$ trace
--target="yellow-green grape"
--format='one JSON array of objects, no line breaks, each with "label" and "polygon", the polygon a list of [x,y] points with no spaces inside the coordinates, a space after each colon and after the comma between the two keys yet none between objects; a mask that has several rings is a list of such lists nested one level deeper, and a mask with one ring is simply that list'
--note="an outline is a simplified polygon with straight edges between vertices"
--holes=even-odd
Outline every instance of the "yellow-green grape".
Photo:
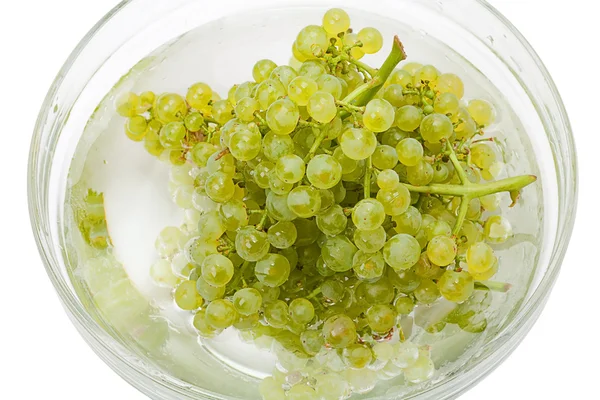
[{"label": "yellow-green grape", "polygon": [[396,225],[395,229],[397,233],[405,233],[415,237],[421,228],[422,222],[422,216],[420,212],[413,206],[409,206],[406,212],[392,218]]},{"label": "yellow-green grape", "polygon": [[398,84],[405,89],[408,87],[413,85],[413,77],[411,73],[404,69],[398,69],[393,72],[390,76],[387,82],[390,85]]},{"label": "yellow-green grape", "polygon": [[471,161],[478,167],[482,169],[489,169],[496,160],[496,155],[493,149],[486,143],[475,143],[471,148]]},{"label": "yellow-green grape", "polygon": [[237,312],[241,315],[246,316],[254,314],[260,311],[261,306],[263,301],[261,293],[257,289],[253,288],[244,288],[236,291],[233,297],[233,304]]},{"label": "yellow-green grape", "polygon": [[416,275],[412,269],[396,270],[389,268],[387,274],[390,283],[402,293],[409,294],[413,292],[420,284],[421,278]]},{"label": "yellow-green grape", "polygon": [[322,143],[322,147],[328,147],[331,145],[331,141],[338,138],[342,132],[343,126],[341,118],[338,115],[329,123],[322,128],[325,135],[324,141]]},{"label": "yellow-green grape", "polygon": [[383,248],[383,255],[385,260],[395,271],[399,271],[408,269],[415,265],[419,259],[421,252],[421,247],[418,241],[413,236],[402,233],[394,236],[387,241]]},{"label": "yellow-green grape", "polygon": [[184,149],[173,149],[168,152],[168,159],[171,164],[176,165],[181,165],[185,164],[186,160],[186,150]]},{"label": "yellow-green grape", "polygon": [[440,114],[434,113],[423,118],[420,127],[420,133],[424,140],[431,143],[436,143],[441,141],[441,140],[450,138],[453,132],[453,125],[451,120],[447,116]]},{"label": "yellow-green grape", "polygon": [[337,146],[333,153],[333,156],[339,163],[342,168],[342,173],[347,174],[355,171],[358,166],[358,162],[346,156],[343,152],[341,146]]},{"label": "yellow-green grape", "polygon": [[333,8],[326,12],[323,18],[323,27],[327,33],[333,36],[339,34],[337,33],[346,32],[350,27],[350,18],[348,14],[343,10],[339,8]]},{"label": "yellow-green grape", "polygon": [[474,291],[474,280],[470,273],[465,271],[458,272],[450,270],[447,270],[441,277],[438,282],[438,287],[442,296],[448,300],[459,303],[465,301],[470,298]]},{"label": "yellow-green grape", "polygon": [[363,44],[362,50],[367,54],[374,54],[381,50],[383,46],[383,37],[379,31],[375,28],[368,27],[361,29],[358,33],[358,38]]},{"label": "yellow-green grape", "polygon": [[321,197],[318,190],[310,186],[299,186],[290,191],[288,198],[288,207],[297,215],[302,218],[309,218],[315,215],[320,210],[321,204]]},{"label": "yellow-green grape", "polygon": [[381,190],[391,190],[395,188],[399,183],[399,178],[398,173],[391,169],[384,169],[378,174],[377,179],[377,184]]},{"label": "yellow-green grape", "polygon": [[361,230],[371,231],[381,226],[385,219],[385,208],[377,199],[364,199],[356,204],[352,212],[352,219],[356,227]]},{"label": "yellow-green grape", "polygon": [[490,216],[487,220],[484,225],[484,235],[487,242],[498,244],[503,243],[510,238],[513,234],[512,226],[508,220],[500,215]]},{"label": "yellow-green grape", "polygon": [[321,199],[321,207],[318,213],[323,213],[335,204],[335,197],[333,191],[328,189],[320,189],[319,192]]},{"label": "yellow-green grape", "polygon": [[373,356],[372,352],[370,348],[363,344],[353,344],[343,350],[342,356],[344,361],[348,366],[352,368],[361,369],[367,366],[371,361]]},{"label": "yellow-green grape", "polygon": [[[381,277],[385,269],[385,262],[381,253],[379,252],[367,253],[359,249],[355,254],[353,258],[353,269],[356,276],[358,279],[366,281],[372,281]],[[356,232],[365,232],[363,231],[357,230]]]},{"label": "yellow-green grape", "polygon": [[394,327],[396,320],[397,314],[395,309],[391,305],[387,304],[378,304],[380,305],[375,305],[369,308],[367,312],[367,318],[369,325],[373,331],[380,334],[384,334],[390,331]]},{"label": "yellow-green grape", "polygon": [[308,164],[306,170],[306,176],[312,185],[319,189],[329,189],[334,187],[340,182],[342,175],[342,168],[340,164],[333,156],[327,155],[316,155]]},{"label": "yellow-green grape", "polygon": [[395,123],[397,127],[404,131],[409,132],[413,131],[419,127],[423,119],[423,115],[422,110],[414,106],[410,105],[405,105],[398,109],[395,115]]},{"label": "yellow-green grape", "polygon": [[338,78],[332,75],[328,74],[323,74],[316,79],[319,91],[330,93],[336,100],[341,100],[343,92],[342,81]]},{"label": "yellow-green grape", "polygon": [[450,171],[447,165],[442,163],[436,163],[434,166],[434,173],[432,182],[435,183],[442,183],[447,181],[450,176]]},{"label": "yellow-green grape", "polygon": [[252,125],[242,123],[239,119],[235,118],[229,121],[221,128],[221,132],[219,136],[219,143],[223,146],[229,146],[231,137],[234,133],[240,129],[250,129]]},{"label": "yellow-green grape", "polygon": [[477,130],[477,126],[475,122],[471,116],[466,108],[462,107],[458,110],[457,118],[459,122],[455,129],[456,136],[458,140],[467,139],[473,137]]},{"label": "yellow-green grape", "polygon": [[494,194],[487,195],[480,198],[480,202],[482,207],[487,211],[494,211],[498,209],[500,207],[501,199],[500,195],[497,193],[492,193]]},{"label": "yellow-green grape", "polygon": [[138,111],[142,111],[139,113],[143,113],[147,111],[152,108],[156,99],[156,95],[154,92],[150,91],[145,91],[140,94],[140,107]]},{"label": "yellow-green grape", "polygon": [[236,89],[234,97],[236,102],[237,103],[238,103],[244,98],[248,97],[252,97],[253,90],[257,87],[255,82],[248,81],[239,85]]},{"label": "yellow-green grape", "polygon": [[342,150],[346,156],[354,160],[363,160],[371,156],[374,152],[378,144],[377,139],[373,132],[369,130],[361,128],[351,128],[344,131],[339,140]]},{"label": "yellow-green grape", "polygon": [[486,271],[480,273],[476,273],[472,271],[469,271],[473,279],[477,281],[486,281],[491,279],[498,271],[499,264],[497,259],[496,259],[492,267]]},{"label": "yellow-green grape", "polygon": [[162,125],[158,120],[153,119],[148,122],[148,129],[146,134],[144,137],[144,147],[151,155],[156,156],[160,156],[164,150],[164,148],[160,142],[160,130],[162,129]]},{"label": "yellow-green grape", "polygon": [[477,124],[479,126],[485,127],[493,123],[495,118],[494,111],[491,104],[484,100],[475,99],[470,101],[467,108],[471,116]]},{"label": "yellow-green grape", "polygon": [[235,231],[240,228],[248,225],[249,221],[248,215],[246,210],[246,206],[242,200],[233,198],[227,202],[221,205],[219,212],[221,219],[227,230],[231,231]]},{"label": "yellow-green grape", "polygon": [[257,61],[253,68],[252,74],[254,79],[258,84],[269,78],[273,70],[278,66],[273,61],[266,59],[261,60]]},{"label": "yellow-green grape", "polygon": [[499,161],[497,161],[492,163],[492,164],[488,169],[484,170],[481,171],[483,177],[487,180],[492,180],[498,178],[502,173],[504,169],[504,163]]},{"label": "yellow-green grape", "polygon": [[212,301],[223,298],[225,294],[225,290],[226,290],[225,286],[220,287],[216,287],[208,284],[201,276],[197,278],[196,285],[196,289],[203,298],[208,301]]},{"label": "yellow-green grape", "polygon": [[234,272],[234,267],[232,262],[225,256],[218,254],[212,254],[205,258],[202,264],[201,271],[203,279],[209,284],[216,287],[223,287],[232,279]]},{"label": "yellow-green grape", "polygon": [[148,130],[148,122],[145,117],[141,116],[132,116],[127,122],[125,127],[125,131],[128,138],[134,141],[140,141],[144,139]]},{"label": "yellow-green grape", "polygon": [[318,91],[310,97],[307,106],[307,110],[310,116],[315,120],[322,123],[327,123],[332,121],[337,114],[337,109],[334,97],[330,93]]},{"label": "yellow-green grape", "polygon": [[176,253],[183,248],[187,240],[187,236],[177,227],[165,227],[160,233],[157,238],[155,242],[155,247],[157,251],[158,255],[164,258],[173,256]]},{"label": "yellow-green grape", "polygon": [[295,130],[300,116],[298,106],[292,101],[288,99],[280,99],[271,104],[267,111],[266,120],[269,127],[275,134],[282,135],[288,135]]},{"label": "yellow-green grape", "polygon": [[220,331],[213,328],[207,323],[206,318],[206,309],[200,309],[195,315],[193,321],[193,327],[197,330],[199,335],[204,338],[211,338],[217,335]]},{"label": "yellow-green grape", "polygon": [[403,185],[398,185],[394,188],[389,190],[380,190],[377,194],[376,198],[383,206],[386,214],[392,216],[397,216],[402,214],[407,211],[411,201],[411,196],[409,190]]},{"label": "yellow-green grape", "polygon": [[393,169],[397,165],[398,161],[398,157],[396,151],[393,147],[385,145],[378,145],[376,149],[372,156],[372,160],[373,166],[380,170]]},{"label": "yellow-green grape", "polygon": [[435,236],[429,243],[427,247],[427,255],[430,261],[436,265],[441,266],[446,266],[454,262],[454,260],[457,254],[457,247],[455,241],[449,237],[445,236]]},{"label": "yellow-green grape", "polygon": [[316,400],[319,398],[316,393],[315,389],[305,384],[297,384],[290,389],[287,393],[286,400]]},{"label": "yellow-green grape", "polygon": [[262,144],[262,150],[265,157],[272,162],[277,162],[282,156],[293,154],[295,149],[293,140],[290,136],[286,135],[276,135],[272,133],[268,133],[263,137]]},{"label": "yellow-green grape", "polygon": [[446,73],[439,76],[437,80],[436,90],[441,93],[451,93],[455,95],[459,100],[463,98],[464,94],[464,85],[461,79],[457,75],[450,73]]},{"label": "yellow-green grape", "polygon": [[468,249],[466,255],[466,260],[469,272],[473,274],[480,274],[486,272],[491,269],[497,260],[491,247],[483,242],[478,242],[471,245]]},{"label": "yellow-green grape", "polygon": [[[346,74],[341,75],[341,77],[347,84],[349,93],[355,89],[360,85],[364,83],[364,79],[360,73],[354,68],[350,68]],[[356,48],[351,51],[363,51],[357,48]]]},{"label": "yellow-green grape", "polygon": [[289,305],[289,310],[291,321],[300,324],[306,324],[313,320],[315,314],[315,310],[313,304],[308,300],[304,298],[299,298],[292,301]]},{"label": "yellow-green grape", "polygon": [[357,338],[356,326],[351,318],[343,314],[339,314],[331,317],[325,321],[322,330],[325,342],[334,348],[345,348],[356,342]]},{"label": "yellow-green grape", "polygon": [[235,111],[237,118],[244,122],[252,122],[255,118],[255,112],[259,110],[260,105],[259,105],[258,101],[251,97],[246,97],[239,100],[236,105]]},{"label": "yellow-green grape", "polygon": [[408,368],[404,370],[405,379],[409,382],[414,384],[418,384],[427,381],[432,378],[435,372],[435,366],[432,360],[428,356],[424,355],[419,355],[418,359]]},{"label": "yellow-green grape", "polygon": [[296,228],[294,224],[288,221],[280,221],[268,228],[268,240],[271,245],[279,249],[286,249],[292,246],[295,242],[297,238],[297,232]]},{"label": "yellow-green grape", "polygon": [[393,107],[401,107],[406,105],[406,100],[403,94],[403,89],[402,85],[398,84],[390,84],[384,91],[383,98],[390,103]]},{"label": "yellow-green grape", "polygon": [[269,187],[275,194],[281,195],[289,193],[293,189],[293,184],[287,183],[280,179],[274,168],[268,174],[269,183]]},{"label": "yellow-green grape", "polygon": [[280,300],[276,300],[276,301],[269,303],[264,306],[264,317],[266,322],[272,327],[277,329],[281,329],[285,328],[289,325],[290,321],[289,314],[289,310],[288,306],[285,301]]},{"label": "yellow-green grape", "polygon": [[[280,286],[287,281],[291,269],[290,264],[287,258],[279,254],[270,253],[266,255],[255,264],[255,274],[258,280],[265,285],[271,287],[276,287]],[[267,249],[268,247],[268,241],[267,243]]]},{"label": "yellow-green grape", "polygon": [[324,63],[319,60],[309,60],[304,62],[300,68],[299,72],[298,72],[300,76],[304,76],[312,79],[316,81],[322,75],[328,73]]},{"label": "yellow-green grape", "polygon": [[288,94],[289,98],[299,106],[307,106],[312,95],[316,93],[319,89],[318,85],[316,81],[308,77],[304,76],[299,76],[293,79],[288,86]]},{"label": "yellow-green grape", "polygon": [[223,203],[229,200],[233,197],[235,191],[235,187],[233,182],[231,178],[225,174],[221,172],[217,172],[210,175],[206,181],[205,186],[205,190],[207,195],[214,201],[219,203]]},{"label": "yellow-green grape", "polygon": [[233,325],[233,324],[237,319],[238,315],[232,302],[225,299],[218,299],[213,301],[207,306],[205,318],[208,325],[215,329],[225,329]]},{"label": "yellow-green grape", "polygon": [[401,69],[405,71],[414,76],[418,70],[420,70],[423,66],[422,64],[415,62],[411,62],[404,64]]},{"label": "yellow-green grape", "polygon": [[270,79],[266,79],[258,85],[256,89],[256,93],[255,97],[259,103],[262,110],[267,110],[271,104],[281,98],[285,97],[286,91],[282,84],[277,80]]},{"label": "yellow-green grape", "polygon": [[163,126],[161,129],[159,137],[161,145],[166,148],[180,147],[182,141],[185,137],[187,133],[183,122],[170,122]]},{"label": "yellow-green grape", "polygon": [[395,111],[393,106],[388,101],[380,99],[372,99],[366,106],[363,118],[363,122],[366,128],[377,133],[386,131],[393,125],[395,117]]},{"label": "yellow-green grape", "polygon": [[259,386],[259,390],[263,400],[286,400],[286,395],[281,383],[277,381],[272,377],[267,377],[260,382]]},{"label": "yellow-green grape", "polygon": [[[438,220],[430,223],[424,228],[426,233],[427,233],[427,237],[430,241],[437,236],[443,236],[450,237],[452,234],[452,228],[446,221]],[[434,210],[430,211],[431,212]]]},{"label": "yellow-green grape", "polygon": [[309,25],[301,30],[296,39],[296,44],[298,52],[308,59],[315,58],[314,53],[320,51],[325,52],[329,46],[329,41],[327,33],[323,27],[315,25]]},{"label": "yellow-green grape", "polygon": [[425,65],[415,72],[414,73],[414,87],[420,87],[424,84],[427,84],[431,88],[435,88],[439,74],[439,72],[434,66],[430,65]]},{"label": "yellow-green grape", "polygon": [[187,130],[191,132],[196,132],[200,131],[204,124],[204,119],[202,115],[198,112],[192,112],[186,116],[184,120],[184,124]]},{"label": "yellow-green grape", "polygon": [[217,100],[212,106],[212,113],[213,117],[219,124],[223,125],[234,117],[233,112],[234,112],[233,105],[227,100]]},{"label": "yellow-green grape", "polygon": [[292,212],[289,208],[287,204],[287,199],[288,193],[283,194],[279,195],[274,192],[272,192],[267,195],[266,204],[266,208],[269,216],[274,219],[278,221],[291,221],[297,218],[296,214]]},{"label": "yellow-green grape", "polygon": [[201,110],[205,108],[212,99],[213,92],[209,85],[200,82],[191,86],[188,90],[186,97],[187,103],[193,108],[197,110]]},{"label": "yellow-green grape", "polygon": [[293,154],[289,154],[281,157],[277,162],[275,166],[275,171],[280,179],[285,182],[292,184],[301,181],[305,174],[305,164],[303,159]]},{"label": "yellow-green grape", "polygon": [[115,102],[115,106],[117,113],[123,117],[130,118],[140,114],[141,101],[139,96],[130,92],[128,92],[121,95],[117,98]]},{"label": "yellow-green grape", "polygon": [[202,167],[207,165],[208,160],[217,150],[216,146],[210,143],[206,142],[199,142],[193,147],[190,153],[191,160],[198,166]]},{"label": "yellow-green grape", "polygon": [[409,297],[405,296],[401,296],[396,299],[396,300],[394,304],[396,311],[399,315],[407,315],[411,313],[414,309],[414,301]]},{"label": "yellow-green grape", "polygon": [[345,272],[352,269],[353,258],[357,250],[356,246],[344,235],[336,235],[338,236],[329,237],[322,247],[322,256],[323,260],[332,271],[339,272]]},{"label": "yellow-green grape", "polygon": [[351,47],[350,54],[351,57],[356,60],[359,60],[364,57],[365,53],[362,46],[358,45],[359,39],[357,34],[353,33],[349,33],[344,36],[343,40],[344,46]]},{"label": "yellow-green grape", "polygon": [[449,114],[453,117],[457,115],[460,107],[459,99],[455,94],[451,93],[441,93],[436,99],[434,105],[434,111],[437,113],[447,115]]},{"label": "yellow-green grape", "polygon": [[422,161],[424,154],[424,150],[422,144],[417,140],[413,138],[407,138],[400,141],[396,147],[396,151],[399,161],[404,165],[408,167],[414,167]]},{"label": "yellow-green grape", "polygon": [[432,304],[440,297],[440,293],[438,287],[432,280],[428,279],[423,279],[414,292],[415,297],[419,303],[427,305]]},{"label": "yellow-green grape", "polygon": [[260,260],[267,255],[270,246],[267,238],[267,234],[264,232],[256,230],[253,226],[247,226],[239,230],[235,240],[235,247],[238,255],[244,259],[244,260],[253,262]]},{"label": "yellow-green grape", "polygon": [[168,260],[160,259],[150,266],[150,276],[155,284],[164,287],[174,288],[179,281],[179,279],[172,270],[171,264]]},{"label": "yellow-green grape", "polygon": [[410,184],[417,186],[421,186],[428,185],[433,180],[433,176],[434,172],[432,166],[424,160],[420,160],[415,166],[407,167],[407,179]]},{"label": "yellow-green grape", "polygon": [[236,99],[235,98],[235,94],[239,85],[235,84],[229,89],[229,90],[227,94],[227,99],[231,104],[231,105],[235,107],[237,103]]},{"label": "yellow-green grape", "polygon": [[248,161],[253,159],[259,155],[262,147],[261,138],[261,134],[257,131],[250,129],[240,129],[232,135],[229,142],[229,146],[231,153],[237,160],[244,161]]},{"label": "yellow-green grape", "polygon": [[[298,47],[298,45],[296,41],[295,40],[292,46],[292,59],[298,61],[298,65],[293,68],[298,72],[301,66],[304,61],[308,60],[308,57],[301,53]],[[309,57],[313,59],[314,56]],[[292,66],[291,62],[289,66]]]},{"label": "yellow-green grape", "polygon": [[347,218],[341,206],[336,204],[332,206],[323,212],[316,216],[316,221],[317,225],[320,230],[325,234],[329,236],[333,236],[337,235],[341,233],[346,229],[347,225]]}]

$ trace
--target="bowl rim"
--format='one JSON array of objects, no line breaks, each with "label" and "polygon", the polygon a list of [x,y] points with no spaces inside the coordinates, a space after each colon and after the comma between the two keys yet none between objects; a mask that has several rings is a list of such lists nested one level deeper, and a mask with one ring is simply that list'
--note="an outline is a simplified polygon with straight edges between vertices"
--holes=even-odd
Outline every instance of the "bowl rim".
[{"label": "bowl rim", "polygon": [[[54,250],[50,236],[40,228],[40,218],[45,212],[45,203],[38,195],[43,190],[37,181],[38,153],[43,137],[45,123],[52,108],[55,96],[78,57],[96,34],[123,9],[136,0],[123,0],[99,20],[81,40],[69,56],[54,80],[44,100],[35,125],[30,147],[28,166],[28,199],[30,220],[36,243],[45,268],[60,299],[70,315],[73,323],[93,350],[116,372],[133,386],[152,398],[156,398],[156,388],[146,386],[147,382],[161,387],[170,393],[182,395],[190,399],[194,398],[181,391],[183,382],[175,378],[166,380],[139,368],[139,364],[132,361],[105,341],[107,334],[82,308],[76,296],[56,272],[58,260],[54,256]],[[555,123],[564,136],[567,153],[571,162],[571,181],[564,183],[569,185],[564,202],[570,205],[558,226],[555,243],[549,262],[548,271],[542,278],[538,287],[509,325],[503,329],[511,334],[493,351],[499,356],[492,361],[492,357],[482,357],[463,373],[447,377],[418,394],[409,396],[415,400],[436,394],[437,399],[452,399],[475,385],[505,360],[523,339],[537,319],[558,276],[572,234],[577,207],[578,193],[578,171],[576,149],[570,121],[558,89],[543,62],[529,43],[516,27],[494,7],[485,0],[471,0],[481,6],[510,31],[535,63],[544,79],[560,115]],[[194,391],[208,399],[225,399],[238,400],[238,398],[221,395],[195,386]],[[123,364],[128,371],[120,371],[117,364]],[[391,398],[384,396],[371,399],[380,400]],[[494,338],[492,344],[499,338]]]}]

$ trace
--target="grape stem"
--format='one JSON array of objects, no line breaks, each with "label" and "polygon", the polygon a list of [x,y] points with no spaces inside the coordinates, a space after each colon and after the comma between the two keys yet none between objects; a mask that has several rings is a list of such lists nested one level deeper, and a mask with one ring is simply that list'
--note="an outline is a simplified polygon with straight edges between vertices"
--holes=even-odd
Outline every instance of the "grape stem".
[{"label": "grape stem", "polygon": [[307,296],[306,295],[306,299],[310,300],[313,299],[320,294],[321,294],[323,288],[319,287],[315,289]]},{"label": "grape stem", "polygon": [[365,63],[355,59],[350,56],[346,53],[342,53],[341,55],[340,53],[340,58],[347,61],[352,64],[353,64],[360,70],[361,70],[365,72],[372,77],[376,75],[378,71],[377,69],[371,67]]},{"label": "grape stem", "polygon": [[372,163],[372,156],[368,156],[366,164],[366,168],[364,180],[364,198],[366,199],[370,198],[371,186],[371,178],[373,166]]},{"label": "grape stem", "polygon": [[[325,129],[321,129],[319,133],[309,151],[304,159],[305,163],[311,160],[314,156],[319,148],[319,147],[325,138],[327,133]],[[314,128],[312,129],[316,129],[318,128]]]},{"label": "grape stem", "polygon": [[336,103],[337,105],[342,107],[348,111],[351,112],[356,111],[360,112],[364,112],[366,107],[362,106],[356,106],[347,102],[342,100],[337,100]]},{"label": "grape stem", "polygon": [[512,285],[508,283],[500,282],[488,281],[484,281],[486,282],[475,282],[475,289],[478,290],[486,290],[504,293],[508,292],[512,287]]},{"label": "grape stem", "polygon": [[268,216],[268,214],[266,210],[265,210],[261,219],[259,222],[256,226],[256,230],[261,231],[264,229],[264,224],[265,226]]}]

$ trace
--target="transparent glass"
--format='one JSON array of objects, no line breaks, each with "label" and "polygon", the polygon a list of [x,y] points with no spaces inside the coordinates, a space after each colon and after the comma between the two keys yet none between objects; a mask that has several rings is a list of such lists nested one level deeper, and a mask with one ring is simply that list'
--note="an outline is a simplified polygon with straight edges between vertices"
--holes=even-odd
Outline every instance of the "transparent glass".
[{"label": "transparent glass", "polygon": [[[231,84],[245,78],[236,74],[248,70],[256,59],[268,56],[302,26],[328,8],[338,6],[364,15],[364,22],[386,21],[389,27],[395,25],[415,43],[421,38],[439,43],[464,57],[473,69],[485,77],[499,90],[519,121],[526,148],[537,165],[540,182],[536,189],[543,202],[543,216],[538,230],[541,235],[535,258],[535,271],[519,304],[486,340],[478,345],[469,361],[459,370],[408,394],[391,385],[381,394],[365,395],[369,399],[451,399],[468,389],[498,366],[522,340],[539,315],[557,277],[571,233],[577,200],[576,156],[569,122],[557,90],[539,58],[515,28],[487,3],[476,0],[377,0],[366,3],[358,0],[329,1],[307,0],[223,0],[216,2],[193,0],[134,0],[121,3],[93,28],[74,51],[57,77],[41,110],[31,147],[29,178],[30,213],[40,252],[49,275],[74,324],[97,354],[126,380],[153,399],[255,399],[256,381],[240,372],[210,371],[210,364],[198,365],[206,380],[187,381],[165,373],[149,355],[131,345],[109,326],[103,324],[86,297],[73,282],[69,267],[77,261],[69,258],[68,242],[65,238],[65,221],[68,217],[65,206],[71,163],[89,119],[105,96],[133,66],[166,44],[185,43],[186,32],[207,25],[214,34],[204,39],[206,47],[212,44],[214,52],[206,52],[202,57],[216,57],[217,61],[206,63],[201,74],[182,64],[179,73],[162,84],[179,89],[196,75],[213,82],[221,93]],[[408,44],[413,60],[422,57],[418,46]],[[247,25],[254,31],[250,39],[236,30]],[[232,43],[231,37],[237,38],[237,47],[219,46]]]}]

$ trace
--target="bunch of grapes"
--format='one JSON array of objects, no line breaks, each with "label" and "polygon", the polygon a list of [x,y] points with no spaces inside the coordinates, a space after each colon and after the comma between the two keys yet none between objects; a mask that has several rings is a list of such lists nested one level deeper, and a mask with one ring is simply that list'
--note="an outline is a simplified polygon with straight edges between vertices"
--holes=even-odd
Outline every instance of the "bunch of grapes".
[{"label": "bunch of grapes", "polygon": [[395,37],[391,53],[380,69],[371,68],[359,59],[382,49],[384,41],[378,29],[366,28],[352,34],[349,16],[341,8],[327,11],[321,25],[307,26],[298,34],[289,66],[260,59],[252,70],[253,80],[234,85],[223,100],[205,83],[194,83],[185,94],[128,93],[117,100],[117,111],[127,119],[126,135],[133,140],[142,141],[148,152],[172,164],[169,188],[176,204],[185,210],[184,226],[166,228],[155,242],[160,258],[150,271],[156,283],[173,288],[174,302],[191,313],[190,319],[200,336],[208,339],[233,326],[247,339],[274,347],[281,367],[260,385],[264,400],[338,398],[370,391],[378,380],[404,375],[407,382],[418,383],[431,379],[435,369],[427,350],[404,337],[399,321],[416,307],[432,305],[442,298],[461,305],[449,319],[470,331],[481,331],[484,306],[479,289],[498,287],[478,282],[490,280],[498,270],[498,259],[490,245],[504,242],[512,235],[510,223],[500,215],[487,216],[501,208],[500,192],[517,193],[536,178],[526,176],[493,181],[503,171],[493,139],[483,137],[485,128],[494,123],[493,105],[481,99],[465,100],[463,82],[454,74],[440,72],[436,67],[412,62],[395,68],[406,57],[401,43]]}]

